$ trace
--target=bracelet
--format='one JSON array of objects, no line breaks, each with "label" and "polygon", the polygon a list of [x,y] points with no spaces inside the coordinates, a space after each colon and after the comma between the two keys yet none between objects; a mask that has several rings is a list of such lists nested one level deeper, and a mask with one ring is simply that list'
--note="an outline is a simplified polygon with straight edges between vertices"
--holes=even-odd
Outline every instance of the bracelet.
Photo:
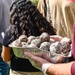
[{"label": "bracelet", "polygon": [[50,63],[46,63],[42,65],[42,70],[44,74],[44,75],[48,75],[46,72],[49,67],[49,66],[53,65]]}]

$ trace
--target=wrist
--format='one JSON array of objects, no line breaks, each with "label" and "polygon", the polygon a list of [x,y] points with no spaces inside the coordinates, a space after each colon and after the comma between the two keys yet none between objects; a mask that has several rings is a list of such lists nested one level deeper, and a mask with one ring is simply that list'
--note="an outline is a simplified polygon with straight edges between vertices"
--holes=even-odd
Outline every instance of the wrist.
[{"label": "wrist", "polygon": [[46,72],[49,67],[49,66],[53,65],[50,63],[46,63],[42,65],[42,70],[44,74],[44,75],[48,75]]}]

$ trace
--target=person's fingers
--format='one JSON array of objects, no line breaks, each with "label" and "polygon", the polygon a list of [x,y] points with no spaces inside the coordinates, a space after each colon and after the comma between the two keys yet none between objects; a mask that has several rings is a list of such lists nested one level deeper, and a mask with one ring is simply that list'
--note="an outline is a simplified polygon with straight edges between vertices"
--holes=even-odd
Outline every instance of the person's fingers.
[{"label": "person's fingers", "polygon": [[53,39],[56,41],[60,41],[63,37],[62,37],[58,35],[53,35],[49,37]]},{"label": "person's fingers", "polygon": [[48,63],[48,61],[47,60],[40,57],[34,55],[28,52],[24,52],[26,53],[24,54],[30,58],[40,66],[42,66],[43,63]]},{"label": "person's fingers", "polygon": [[52,63],[53,63],[55,62],[51,59],[50,54],[51,53],[48,54],[42,53],[42,58],[43,58]]},{"label": "person's fingers", "polygon": [[24,52],[25,56],[30,57],[28,58],[32,58],[33,54],[30,52]]},{"label": "person's fingers", "polygon": [[32,53],[36,56],[42,57],[43,56],[43,52],[38,52],[40,53]]},{"label": "person's fingers", "polygon": [[[50,53],[48,53],[48,54],[44,52],[36,53],[26,52],[26,56],[27,56],[33,60],[34,60],[38,59],[40,57],[41,58],[46,60],[52,63],[54,63],[54,62],[50,57]],[[33,55],[37,56],[36,57],[35,58],[32,57],[34,57]],[[28,54],[27,55],[27,53],[28,53]],[[37,57],[38,57],[38,58],[36,58]],[[41,59],[40,58],[40,60],[41,60]],[[37,60],[37,61],[38,61],[39,60]]]},{"label": "person's fingers", "polygon": [[42,58],[37,56],[36,56],[29,52],[25,52],[24,54],[33,60],[38,61],[40,61],[38,60]]},{"label": "person's fingers", "polygon": [[47,61],[52,62],[53,62],[50,58],[50,53],[42,52],[38,53],[33,53],[33,55],[40,57],[47,60]]}]

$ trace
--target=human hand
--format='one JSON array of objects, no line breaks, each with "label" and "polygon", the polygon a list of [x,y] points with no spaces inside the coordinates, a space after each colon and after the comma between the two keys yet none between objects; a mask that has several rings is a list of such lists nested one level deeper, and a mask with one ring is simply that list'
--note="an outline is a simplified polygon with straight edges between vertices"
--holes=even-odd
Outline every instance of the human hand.
[{"label": "human hand", "polygon": [[[46,74],[47,69],[53,64],[48,61],[46,59],[42,58],[43,57],[43,54],[41,53],[40,54],[37,54],[36,55],[30,52],[25,52],[24,54],[36,63],[35,64],[37,64],[40,68],[37,67],[35,67],[35,65],[32,64],[34,67],[37,68],[43,71],[44,75],[48,75],[48,74]],[[41,69],[40,69],[41,68]]]},{"label": "human hand", "polygon": [[54,39],[55,41],[59,41],[64,37],[62,37],[58,35],[51,35],[50,38]]},{"label": "human hand", "polygon": [[39,67],[43,67],[41,66],[45,63],[49,63],[49,61],[45,60],[47,59],[42,58],[42,54],[36,54],[36,55],[30,52],[25,52],[24,54],[29,58],[35,62]]},{"label": "human hand", "polygon": [[[41,52],[41,53],[31,53],[31,52],[25,52],[25,55],[27,56],[30,58],[35,62],[35,64],[37,64],[41,69],[40,70],[42,70],[44,74],[44,75],[48,75],[46,73],[49,67],[50,68],[54,64],[48,61],[48,58],[49,56],[44,55],[44,53]],[[60,57],[59,56],[55,58],[59,64],[62,60],[64,58],[62,56]],[[35,65],[33,65],[34,67],[37,68],[37,67],[35,67]],[[47,58],[47,59],[46,59]],[[61,59],[60,58],[61,58]],[[51,61],[51,60],[50,61]],[[56,61],[55,61],[56,62]],[[38,68],[39,69],[39,68]]]},{"label": "human hand", "polygon": [[33,53],[33,55],[40,57],[52,63],[55,63],[55,61],[51,58],[50,53],[47,53],[43,51],[44,52],[37,53]]}]

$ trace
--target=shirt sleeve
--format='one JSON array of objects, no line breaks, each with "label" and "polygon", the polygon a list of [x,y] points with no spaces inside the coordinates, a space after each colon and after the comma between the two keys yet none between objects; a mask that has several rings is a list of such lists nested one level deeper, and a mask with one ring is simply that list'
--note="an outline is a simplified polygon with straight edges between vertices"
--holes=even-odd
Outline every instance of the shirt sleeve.
[{"label": "shirt sleeve", "polygon": [[74,61],[71,67],[71,75],[75,75],[75,61]]},{"label": "shirt sleeve", "polygon": [[5,33],[5,35],[3,41],[3,45],[7,47],[8,47],[10,43],[12,43],[14,39],[13,38],[13,34],[11,32],[11,27],[9,27]]}]

